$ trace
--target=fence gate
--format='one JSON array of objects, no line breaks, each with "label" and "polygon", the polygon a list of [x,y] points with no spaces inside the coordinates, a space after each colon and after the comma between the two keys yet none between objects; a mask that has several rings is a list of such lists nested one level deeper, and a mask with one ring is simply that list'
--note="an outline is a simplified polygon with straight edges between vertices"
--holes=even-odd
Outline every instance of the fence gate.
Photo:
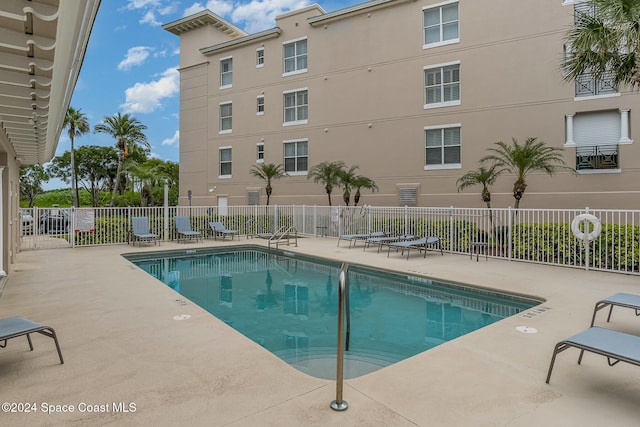
[{"label": "fence gate", "polygon": [[20,226],[19,230],[20,236],[20,250],[63,248],[68,248],[72,246],[71,236],[73,236],[71,209],[54,207],[50,208],[32,208],[20,208]]}]

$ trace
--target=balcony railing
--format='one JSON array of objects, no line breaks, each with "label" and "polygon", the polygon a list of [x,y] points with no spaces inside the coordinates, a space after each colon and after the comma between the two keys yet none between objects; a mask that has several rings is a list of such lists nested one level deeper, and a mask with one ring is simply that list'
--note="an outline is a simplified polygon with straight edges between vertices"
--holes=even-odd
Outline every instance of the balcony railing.
[{"label": "balcony railing", "polygon": [[595,96],[609,94],[614,94],[618,92],[614,82],[614,74],[610,72],[602,75],[599,79],[595,79],[593,75],[589,73],[586,73],[581,75],[575,79],[575,96],[580,97]]},{"label": "balcony railing", "polygon": [[588,170],[611,169],[619,169],[618,154],[618,144],[613,144],[611,145],[581,146],[576,147],[576,170]]}]

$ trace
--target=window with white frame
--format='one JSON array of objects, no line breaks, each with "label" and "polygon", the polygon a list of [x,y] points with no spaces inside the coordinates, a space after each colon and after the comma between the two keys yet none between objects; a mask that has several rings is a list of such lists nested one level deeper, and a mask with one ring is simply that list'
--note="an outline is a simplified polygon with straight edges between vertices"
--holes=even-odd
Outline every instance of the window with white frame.
[{"label": "window with white frame", "polygon": [[219,178],[227,178],[231,177],[232,173],[232,147],[220,147],[219,150]]},{"label": "window with white frame", "polygon": [[302,124],[306,124],[308,119],[308,92],[306,88],[304,89],[299,89],[284,93],[284,125]]},{"label": "window with white frame", "polygon": [[257,99],[257,107],[256,114],[259,115],[263,115],[264,113],[265,106],[264,103],[264,96],[258,96]]},{"label": "window with white frame", "polygon": [[233,69],[233,65],[232,58],[225,58],[220,60],[220,88],[227,88],[232,86]]},{"label": "window with white frame", "polygon": [[430,126],[425,127],[425,169],[434,169],[457,168],[461,167],[460,159],[461,139],[461,124],[450,124],[452,125]]},{"label": "window with white frame", "polygon": [[454,62],[452,63],[442,64],[424,67],[425,93],[425,103],[424,108],[430,108],[460,105],[460,62]]},{"label": "window with white frame", "polygon": [[284,54],[284,75],[293,74],[307,71],[307,38],[290,42],[286,42],[283,44]]},{"label": "window with white frame", "polygon": [[447,1],[449,2],[441,3],[423,8],[424,42],[424,48],[432,47],[459,42],[459,24],[458,1]]},{"label": "window with white frame", "polygon": [[259,68],[263,67],[264,65],[264,48],[260,48],[256,50],[256,67]]},{"label": "window with white frame", "polygon": [[232,130],[232,104],[232,102],[224,103],[220,104],[220,129],[219,133],[230,133]]},{"label": "window with white frame", "polygon": [[285,172],[291,175],[303,175],[307,173],[308,167],[308,154],[307,150],[308,142],[307,140],[297,140],[293,141],[284,141],[284,162]]},{"label": "window with white frame", "polygon": [[256,163],[263,163],[264,161],[264,156],[265,152],[264,143],[258,143],[257,146],[257,154]]}]

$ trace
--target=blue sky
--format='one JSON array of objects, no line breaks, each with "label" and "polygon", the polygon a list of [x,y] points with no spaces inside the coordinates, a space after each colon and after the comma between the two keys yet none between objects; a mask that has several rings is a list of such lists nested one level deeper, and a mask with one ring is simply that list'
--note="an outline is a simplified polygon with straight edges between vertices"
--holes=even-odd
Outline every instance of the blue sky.
[{"label": "blue sky", "polygon": [[[274,27],[276,16],[315,3],[306,0],[202,1],[184,0],[103,0],[95,22],[79,78],[70,105],[81,111],[87,116],[91,129],[105,118],[118,112],[131,114],[148,127],[146,134],[151,145],[151,157],[179,162],[179,74],[177,70],[179,63],[179,37],[161,29],[162,25],[207,8],[248,32],[252,33]],[[107,135],[90,133],[75,139],[76,147],[87,145],[114,145],[115,141]],[[352,0],[338,1],[317,2],[325,11],[330,12],[361,2]],[[60,138],[56,155],[60,155],[71,148],[69,139],[64,130]],[[57,180],[51,180],[44,189],[64,188],[69,185]]]}]

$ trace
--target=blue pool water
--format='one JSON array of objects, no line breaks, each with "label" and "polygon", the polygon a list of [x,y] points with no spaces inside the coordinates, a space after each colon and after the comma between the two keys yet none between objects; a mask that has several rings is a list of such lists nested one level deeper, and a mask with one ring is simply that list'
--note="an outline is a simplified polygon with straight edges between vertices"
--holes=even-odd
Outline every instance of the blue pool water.
[{"label": "blue pool water", "polygon": [[[272,253],[253,247],[202,249],[127,255],[130,261],[243,334],[297,368],[317,377],[334,379],[337,338],[338,285],[339,263],[326,260],[277,251]],[[440,344],[537,305],[538,301],[452,284],[441,283],[425,278],[398,274],[352,265],[348,274],[351,322],[349,351],[345,353],[345,378],[357,377],[430,349]]]}]

